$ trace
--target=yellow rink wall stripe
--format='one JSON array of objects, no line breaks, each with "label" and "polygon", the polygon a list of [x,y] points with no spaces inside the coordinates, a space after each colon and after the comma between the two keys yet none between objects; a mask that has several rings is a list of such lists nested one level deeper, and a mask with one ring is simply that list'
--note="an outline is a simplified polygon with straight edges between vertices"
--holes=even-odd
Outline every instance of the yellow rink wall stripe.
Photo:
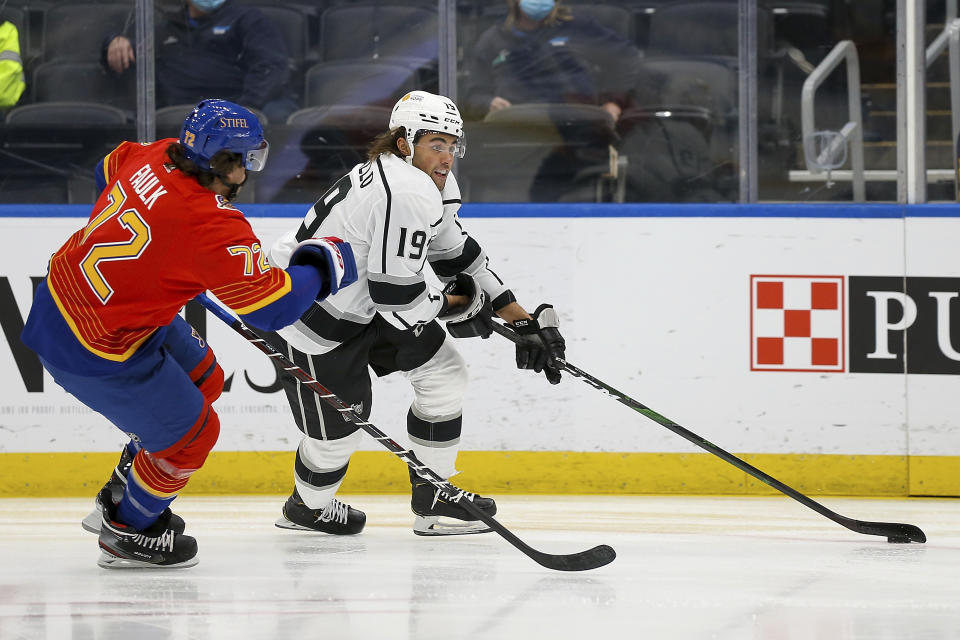
[{"label": "yellow rink wall stripe", "polygon": [[[463,472],[452,479],[458,486],[483,493],[572,494],[693,494],[770,495],[778,492],[711,454],[578,452],[544,452],[461,451],[457,463]],[[809,495],[894,496],[923,495],[960,496],[960,456],[815,455],[811,454],[736,454],[744,460],[791,487]],[[0,497],[41,496],[54,497],[91,496],[102,486],[120,453],[87,453],[0,453]],[[221,452],[212,452],[203,468],[193,476],[184,494],[286,494],[292,489],[294,452]],[[353,455],[342,489],[346,493],[404,493],[410,490],[405,464],[390,453],[361,451]]]}]

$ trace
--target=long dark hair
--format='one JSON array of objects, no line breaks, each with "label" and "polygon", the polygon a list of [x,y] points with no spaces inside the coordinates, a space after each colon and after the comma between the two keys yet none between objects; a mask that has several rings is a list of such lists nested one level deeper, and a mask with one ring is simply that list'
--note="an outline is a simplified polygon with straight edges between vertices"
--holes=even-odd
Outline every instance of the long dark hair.
[{"label": "long dark hair", "polygon": [[184,174],[195,178],[200,185],[209,189],[215,179],[228,174],[240,165],[242,155],[222,149],[212,156],[210,162],[211,166],[210,170],[203,169],[194,162],[186,157],[182,144],[178,141],[170,144],[166,150],[167,155],[173,165]]},{"label": "long dark hair", "polygon": [[370,144],[367,151],[367,159],[372,162],[380,155],[384,153],[392,153],[400,158],[404,157],[397,145],[398,140],[405,136],[405,127],[400,126],[383,133],[374,138]]}]

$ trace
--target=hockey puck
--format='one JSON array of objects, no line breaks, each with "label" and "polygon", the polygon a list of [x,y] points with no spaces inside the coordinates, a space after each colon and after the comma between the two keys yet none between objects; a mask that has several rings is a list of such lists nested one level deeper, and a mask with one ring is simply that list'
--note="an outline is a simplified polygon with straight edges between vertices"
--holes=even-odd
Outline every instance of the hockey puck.
[{"label": "hockey puck", "polygon": [[887,540],[890,543],[898,544],[905,543],[910,543],[911,539],[906,536],[889,536]]}]

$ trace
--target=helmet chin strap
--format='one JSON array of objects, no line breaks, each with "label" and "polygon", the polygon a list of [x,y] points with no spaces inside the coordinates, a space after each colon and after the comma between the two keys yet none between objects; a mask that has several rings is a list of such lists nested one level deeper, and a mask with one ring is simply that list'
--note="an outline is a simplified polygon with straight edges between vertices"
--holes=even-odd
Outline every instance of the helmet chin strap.
[{"label": "helmet chin strap", "polygon": [[417,136],[415,131],[412,136],[405,132],[404,134],[404,138],[407,144],[409,150],[409,154],[404,159],[407,163],[412,165],[412,163],[415,151],[415,141]]},{"label": "helmet chin strap", "polygon": [[248,179],[249,174],[245,174],[244,180],[239,183],[231,183],[223,174],[215,173],[222,183],[229,188],[228,193],[224,196],[226,199],[231,201],[235,199],[239,191]]}]

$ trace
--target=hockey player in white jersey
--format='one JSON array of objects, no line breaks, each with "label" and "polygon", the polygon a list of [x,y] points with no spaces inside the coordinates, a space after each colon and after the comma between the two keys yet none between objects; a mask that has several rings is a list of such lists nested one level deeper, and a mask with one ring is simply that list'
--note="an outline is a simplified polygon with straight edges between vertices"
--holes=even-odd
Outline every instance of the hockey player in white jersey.
[{"label": "hockey player in white jersey", "polygon": [[[301,224],[273,245],[269,259],[284,267],[297,244],[310,237],[336,237],[351,244],[357,264],[358,283],[314,304],[298,321],[271,338],[292,360],[367,418],[371,409],[372,391],[368,367],[380,376],[399,371],[411,382],[416,397],[407,412],[408,436],[418,459],[446,479],[454,474],[462,423],[462,399],[468,379],[465,362],[437,320],[446,321],[450,334],[458,337],[489,336],[492,312],[513,325],[525,340],[517,348],[517,367],[542,371],[553,385],[560,381],[560,372],[550,366],[551,356],[563,357],[565,345],[557,327],[557,314],[550,305],[541,305],[532,316],[518,304],[512,292],[488,266],[486,254],[462,227],[457,215],[462,200],[452,169],[454,158],[464,155],[463,121],[455,104],[447,98],[418,90],[405,95],[393,108],[388,131],[373,140],[366,163],[358,165],[334,184],[307,213]],[[365,523],[365,514],[335,499],[349,461],[364,434],[292,377],[281,377],[297,425],[304,434],[296,454],[294,489],[276,526],[341,534],[359,534]],[[411,472],[414,532],[421,535],[447,535],[490,531],[458,504],[447,502],[434,487]],[[497,513],[494,499],[469,494],[475,505],[491,515]],[[446,286],[443,291],[431,285],[423,274],[427,263]]]}]

